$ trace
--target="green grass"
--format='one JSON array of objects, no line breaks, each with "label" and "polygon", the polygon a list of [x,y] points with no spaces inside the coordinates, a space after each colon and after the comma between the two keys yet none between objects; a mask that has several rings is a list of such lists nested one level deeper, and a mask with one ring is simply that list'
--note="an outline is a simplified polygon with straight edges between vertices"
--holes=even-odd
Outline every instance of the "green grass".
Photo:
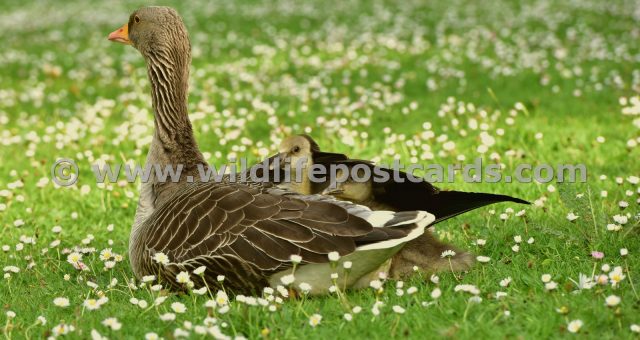
[{"label": "green grass", "polygon": [[[396,296],[395,282],[387,282],[379,296],[371,289],[347,294],[348,305],[364,309],[349,322],[342,318],[347,309],[335,296],[283,302],[274,312],[233,302],[228,314],[214,314],[224,334],[274,338],[384,338],[393,337],[512,338],[567,338],[569,320],[583,320],[579,335],[595,338],[634,338],[630,325],[639,323],[639,186],[625,179],[639,175],[640,148],[627,146],[628,141],[640,137],[638,118],[623,115],[619,98],[637,96],[640,89],[639,49],[637,7],[633,2],[582,1],[571,4],[549,1],[452,1],[346,1],[270,1],[164,2],[179,9],[190,32],[194,52],[190,106],[197,138],[213,164],[224,164],[229,156],[245,156],[258,160],[272,153],[282,137],[307,130],[321,147],[387,163],[396,155],[408,163],[412,156],[424,163],[451,164],[462,154],[467,161],[497,153],[510,175],[518,164],[585,164],[589,170],[587,183],[553,183],[555,191],[548,191],[548,183],[463,183],[460,176],[440,188],[503,193],[533,201],[546,197],[544,207],[502,204],[468,213],[436,226],[438,235],[462,248],[492,259],[461,275],[460,282],[478,286],[482,303],[469,303],[469,293],[453,292],[458,283],[452,273],[439,273],[442,296],[426,308],[436,285],[420,273],[403,284],[419,288],[414,295]],[[16,318],[0,317],[5,338],[43,338],[59,323],[74,325],[70,338],[89,338],[92,328],[111,338],[140,338],[152,331],[168,339],[187,320],[199,326],[207,315],[204,297],[171,295],[161,306],[144,311],[128,302],[132,296],[152,303],[156,295],[147,289],[129,290],[125,280],[133,276],[126,256],[129,232],[137,202],[139,183],[97,187],[89,166],[97,160],[143,162],[153,125],[144,61],[133,48],[109,43],[105,36],[125,22],[137,5],[113,2],[30,2],[10,0],[0,3],[0,29],[3,33],[0,54],[0,121],[2,132],[0,155],[1,244],[11,249],[0,253],[1,264],[21,268],[0,284],[1,308],[16,313]],[[59,156],[76,159],[81,170],[78,186],[60,189],[39,180],[50,177],[50,167]],[[626,277],[616,289],[607,284],[573,294],[579,274],[599,274],[603,263],[623,267]],[[90,270],[78,273],[66,260],[64,250],[79,246],[89,233],[95,237],[88,246],[98,251],[83,257]],[[481,132],[467,127],[471,119],[484,124],[497,142],[483,155],[477,153]],[[443,153],[443,141],[423,138],[423,122],[430,122],[436,137],[444,134],[457,145],[453,151]],[[106,247],[126,258],[107,272],[97,254]],[[177,300],[189,308],[172,323],[158,319]],[[94,312],[81,307],[84,300],[102,292],[110,301]],[[629,221],[618,233],[606,230],[614,215],[629,213]],[[443,107],[450,97],[453,108],[472,104],[476,110],[459,115]],[[100,322],[114,316],[122,323],[122,330],[110,331]],[[527,210],[525,217],[498,218],[507,208]],[[549,273],[559,289],[546,292],[540,276]],[[618,307],[605,307],[605,297],[614,294],[622,298]],[[55,297],[68,297],[72,306],[63,309],[52,304]],[[35,238],[35,244],[16,250],[22,235]],[[322,323],[313,329],[307,321],[314,312],[322,315]],[[375,300],[385,302],[378,317],[370,313]],[[511,251],[516,234],[524,239],[518,252]],[[605,259],[595,261],[589,253],[602,250]],[[580,216],[573,224],[565,218],[570,211]],[[392,312],[394,304],[407,309],[403,315]],[[46,325],[33,325],[40,314],[47,319]],[[498,285],[507,276],[513,278],[508,288]],[[488,240],[483,248],[473,244],[478,238]],[[62,244],[43,253],[56,238]],[[510,112],[515,112],[513,125],[505,123]],[[113,288],[106,287],[113,277],[120,282]],[[496,299],[495,292],[506,291],[507,297]],[[63,226],[60,235],[51,231],[55,225]],[[620,257],[620,248],[628,248],[629,256]],[[86,285],[87,280],[99,284],[98,290]],[[523,103],[527,110],[515,110],[516,103]],[[620,200],[630,205],[620,213]],[[568,314],[555,311],[566,306]]]}]

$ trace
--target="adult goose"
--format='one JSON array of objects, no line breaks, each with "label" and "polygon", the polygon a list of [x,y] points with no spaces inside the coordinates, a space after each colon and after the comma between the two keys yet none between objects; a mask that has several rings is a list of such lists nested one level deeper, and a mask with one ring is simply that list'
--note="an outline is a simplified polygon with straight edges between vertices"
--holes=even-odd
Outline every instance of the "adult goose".
[{"label": "adult goose", "polygon": [[[186,28],[176,11],[167,7],[144,7],[131,14],[128,23],[109,35],[108,40],[133,45],[145,59],[150,82],[155,128],[147,159],[148,166],[164,168],[168,166],[183,167],[179,182],[162,182],[152,175],[149,181],[142,184],[140,197],[130,238],[129,255],[135,276],[156,275],[175,289],[184,289],[187,284],[217,286],[217,275],[225,275],[224,287],[237,293],[256,292],[267,286],[290,283],[294,267],[295,282],[311,284],[311,294],[325,293],[332,285],[331,274],[337,264],[329,262],[339,255],[341,261],[352,261],[352,269],[340,284],[347,288],[357,288],[368,284],[369,275],[375,272],[408,241],[421,235],[436,217],[424,211],[399,212],[373,211],[365,207],[338,201],[330,197],[300,195],[259,183],[199,182],[199,171],[208,166],[197,146],[187,112],[188,81],[190,62],[190,44]],[[206,269],[200,276],[192,272],[201,268]]]},{"label": "adult goose", "polygon": [[[411,181],[405,172],[399,171],[398,176],[403,182],[394,180],[393,170],[377,167],[370,161],[351,159],[345,155],[321,151],[317,143],[309,135],[296,135],[284,139],[279,146],[280,163],[294,173],[300,171],[303,175],[300,180],[280,184],[284,187],[302,194],[317,194],[332,195],[341,200],[345,200],[377,210],[403,211],[426,210],[435,216],[434,224],[486,205],[503,202],[511,202],[525,204],[529,202],[506,195],[470,192],[450,191],[442,191],[425,180]],[[419,237],[409,242],[392,258],[389,273],[391,277],[402,278],[412,274],[415,266],[426,272],[433,272],[452,269],[456,271],[466,270],[474,263],[473,256],[437,239],[428,231]],[[374,181],[370,175],[367,181],[356,180],[353,175],[362,179],[365,168],[371,175],[376,170],[389,176],[387,181]],[[327,170],[322,181],[312,181],[306,173],[315,165]],[[442,259],[441,254],[446,250],[453,250],[456,254],[450,259]],[[330,169],[341,165],[341,169],[336,168],[335,175]]]}]

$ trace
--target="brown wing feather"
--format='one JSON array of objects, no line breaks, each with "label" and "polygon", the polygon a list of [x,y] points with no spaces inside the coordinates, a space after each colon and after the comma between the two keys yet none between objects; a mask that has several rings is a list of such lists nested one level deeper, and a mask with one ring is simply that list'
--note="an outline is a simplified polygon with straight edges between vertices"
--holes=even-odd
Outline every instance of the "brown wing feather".
[{"label": "brown wing feather", "polygon": [[312,240],[315,234],[310,230],[299,225],[285,220],[264,220],[254,226],[262,231],[276,237],[287,239],[296,242],[308,242]]},{"label": "brown wing feather", "polygon": [[371,232],[374,228],[363,219],[347,213],[343,207],[319,201],[307,201],[285,194],[269,193],[265,188],[237,184],[198,183],[188,186],[155,212],[143,226],[148,237],[144,242],[149,274],[155,273],[158,269],[149,257],[154,253],[161,252],[168,254],[172,262],[164,275],[174,276],[180,271],[206,264],[211,276],[221,274],[227,277],[224,285],[237,285],[241,292],[261,284],[270,275],[291,266],[290,255],[301,255],[304,263],[319,263],[328,261],[327,254],[332,251],[345,255],[355,251],[358,239]]}]

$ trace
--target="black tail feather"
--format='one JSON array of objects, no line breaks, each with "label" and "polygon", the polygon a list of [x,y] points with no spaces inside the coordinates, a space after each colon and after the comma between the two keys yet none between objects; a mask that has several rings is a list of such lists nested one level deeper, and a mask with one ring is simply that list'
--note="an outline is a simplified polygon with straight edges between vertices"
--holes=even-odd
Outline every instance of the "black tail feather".
[{"label": "black tail feather", "polygon": [[436,218],[435,223],[451,218],[463,213],[491,204],[503,202],[512,202],[522,204],[530,204],[530,202],[517,198],[505,195],[471,192],[449,191],[441,191],[436,194],[427,196],[421,203],[426,211],[433,214]]}]

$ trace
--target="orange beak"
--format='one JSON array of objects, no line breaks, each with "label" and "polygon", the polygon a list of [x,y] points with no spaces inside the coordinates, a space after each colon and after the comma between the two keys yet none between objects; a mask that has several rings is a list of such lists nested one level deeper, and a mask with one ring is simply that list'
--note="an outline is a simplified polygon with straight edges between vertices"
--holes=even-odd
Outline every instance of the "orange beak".
[{"label": "orange beak", "polygon": [[109,40],[114,42],[118,42],[123,44],[130,45],[132,44],[130,40],[129,41],[128,30],[128,24],[124,24],[122,27],[109,34],[108,39]]}]

